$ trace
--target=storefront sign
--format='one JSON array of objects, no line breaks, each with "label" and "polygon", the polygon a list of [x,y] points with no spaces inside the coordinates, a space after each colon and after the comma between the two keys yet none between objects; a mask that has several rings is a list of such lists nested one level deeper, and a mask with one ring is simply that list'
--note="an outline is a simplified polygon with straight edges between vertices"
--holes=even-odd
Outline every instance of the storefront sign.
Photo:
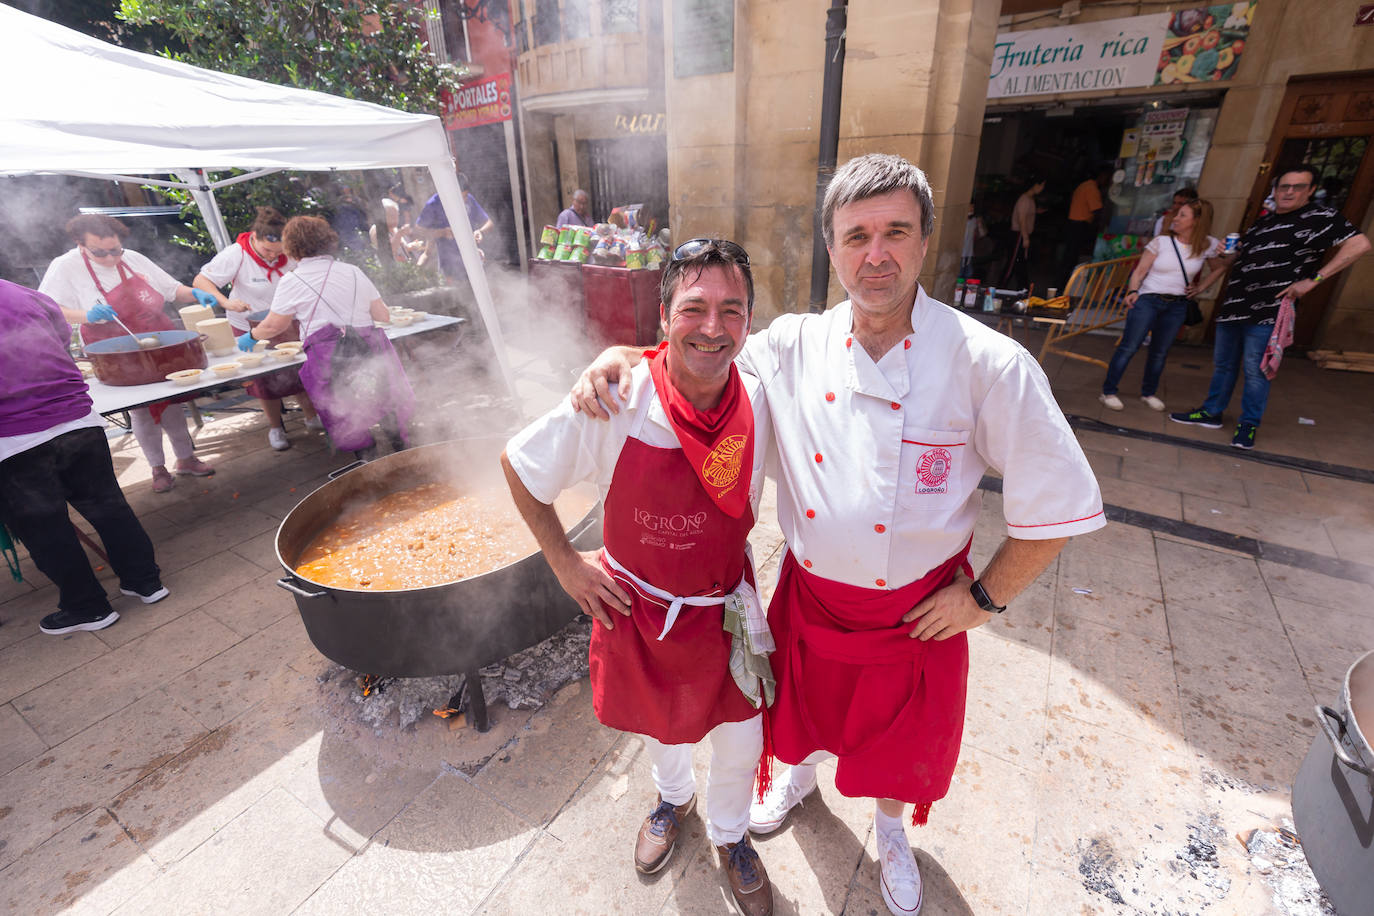
[{"label": "storefront sign", "polygon": [[734,0],[676,0],[673,4],[673,40],[674,76],[680,78],[733,71]]},{"label": "storefront sign", "polygon": [[448,130],[455,130],[510,120],[512,115],[510,89],[510,74],[504,73],[491,78],[464,84],[454,92],[445,94],[443,119]]},{"label": "storefront sign", "polygon": [[1247,3],[1235,3],[1045,29],[999,33],[993,52],[988,98],[1080,92],[1098,92],[1162,84],[1221,81],[1231,78],[1243,51],[1257,0]]},{"label": "storefront sign", "polygon": [[1072,26],[998,34],[994,50],[988,98],[1072,92],[1100,91],[1153,84],[1170,13],[1162,13]]}]

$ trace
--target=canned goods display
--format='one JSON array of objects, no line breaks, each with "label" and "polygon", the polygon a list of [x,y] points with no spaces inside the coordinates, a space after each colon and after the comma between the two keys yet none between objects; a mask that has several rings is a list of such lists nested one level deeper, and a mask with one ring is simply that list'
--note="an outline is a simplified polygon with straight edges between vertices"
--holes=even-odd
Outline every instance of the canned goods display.
[{"label": "canned goods display", "polygon": [[565,261],[570,260],[572,251],[572,246],[568,244],[560,244],[556,248],[554,260]]},{"label": "canned goods display", "polygon": [[575,227],[571,226],[564,226],[558,233],[558,245],[571,245],[575,237]]},{"label": "canned goods display", "polygon": [[541,244],[550,246],[558,244],[559,234],[559,228],[553,225],[544,225],[540,239]]}]

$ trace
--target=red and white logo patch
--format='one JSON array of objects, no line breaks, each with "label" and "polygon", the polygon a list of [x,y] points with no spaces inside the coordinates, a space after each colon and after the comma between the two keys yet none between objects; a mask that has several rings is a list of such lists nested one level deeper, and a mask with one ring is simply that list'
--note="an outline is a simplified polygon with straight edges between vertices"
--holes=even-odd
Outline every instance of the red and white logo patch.
[{"label": "red and white logo patch", "polygon": [[924,452],[918,460],[916,470],[918,480],[914,491],[918,494],[946,493],[948,477],[951,469],[952,455],[947,449],[936,447]]}]

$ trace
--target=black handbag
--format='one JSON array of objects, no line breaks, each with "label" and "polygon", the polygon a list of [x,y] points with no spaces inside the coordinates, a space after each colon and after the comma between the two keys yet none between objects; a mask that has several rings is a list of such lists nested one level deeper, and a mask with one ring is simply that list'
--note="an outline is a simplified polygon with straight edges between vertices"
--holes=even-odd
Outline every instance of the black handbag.
[{"label": "black handbag", "polygon": [[[1204,322],[1204,317],[1197,300],[1188,297],[1185,301],[1185,314],[1184,325],[1189,326],[1195,326]],[[1192,279],[1188,274],[1185,267],[1175,239],[1171,234],[1170,240],[1180,267],[1185,279],[1184,287],[1186,292],[1187,287],[1192,284]]]}]

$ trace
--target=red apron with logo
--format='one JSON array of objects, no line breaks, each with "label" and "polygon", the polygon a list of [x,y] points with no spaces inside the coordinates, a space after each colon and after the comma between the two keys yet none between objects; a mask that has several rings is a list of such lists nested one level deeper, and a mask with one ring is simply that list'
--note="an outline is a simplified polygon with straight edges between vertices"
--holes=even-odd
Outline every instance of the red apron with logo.
[{"label": "red apron with logo", "polygon": [[[137,333],[175,329],[176,325],[165,313],[163,296],[145,280],[128,268],[121,259],[116,266],[121,282],[108,291],[103,288],[86,253],[82,250],[83,261],[97,289],[130,331]],[[99,323],[87,322],[80,325],[79,330],[83,344],[126,335],[116,322],[108,321]],[[160,423],[161,416],[170,405],[194,400],[195,395],[185,395],[147,405],[154,422]]]},{"label": "red apron with logo", "polygon": [[[175,329],[175,325],[163,310],[165,298],[145,280],[127,268],[121,259],[116,265],[121,282],[108,292],[101,285],[84,250],[80,253],[95,285],[107,304],[113,308],[123,323],[134,333]],[[116,322],[87,323],[79,325],[82,343],[89,343],[125,334]]]},{"label": "red apron with logo", "polygon": [[895,590],[869,589],[828,580],[805,571],[788,551],[769,610],[769,621],[778,649],[772,658],[778,697],[769,711],[773,754],[794,765],[818,749],[837,754],[836,788],[848,797],[892,798],[917,804],[914,821],[923,824],[931,803],[946,795],[957,759],[962,735],[968,664],[966,633],[942,641],[913,639],[908,635],[918,623],[902,623],[900,618],[931,593],[949,584],[961,568],[970,573],[965,549],[917,581]]},{"label": "red apron with logo", "polygon": [[[730,634],[723,629],[723,607],[685,607],[665,637],[658,640],[668,616],[668,602],[641,592],[632,581],[603,561],[603,568],[633,597],[630,617],[606,608],[614,623],[613,631],[594,623],[590,651],[590,674],[595,714],[608,727],[651,736],[666,744],[694,743],[723,722],[745,721],[759,714],[736,686],[729,672]],[[664,449],[648,445],[631,435],[620,452],[605,502],[603,529],[606,551],[635,576],[660,589],[682,597],[714,597],[732,591],[747,571],[745,545],[754,520],[750,508],[737,518],[724,513],[706,492],[681,448]]]}]

